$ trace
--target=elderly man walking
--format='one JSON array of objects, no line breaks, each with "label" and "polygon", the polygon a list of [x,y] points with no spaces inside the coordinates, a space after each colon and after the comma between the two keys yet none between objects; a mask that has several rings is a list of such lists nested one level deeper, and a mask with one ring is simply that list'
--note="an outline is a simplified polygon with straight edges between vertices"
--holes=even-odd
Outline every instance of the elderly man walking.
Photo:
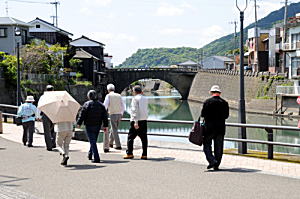
[{"label": "elderly man walking", "polygon": [[124,159],[132,159],[134,158],[133,153],[133,147],[134,139],[138,136],[139,136],[142,142],[142,148],[143,150],[141,158],[142,159],[146,160],[147,158],[147,150],[148,144],[147,133],[147,129],[148,107],[148,101],[146,97],[143,94],[142,90],[140,86],[136,86],[133,88],[133,92],[134,96],[131,103],[131,110],[130,127],[128,136],[127,147],[126,156],[125,154]]},{"label": "elderly man walking", "polygon": [[[54,125],[47,115],[43,113],[41,113],[42,117],[43,126],[44,132],[44,137],[46,145],[46,149],[49,151],[52,151],[53,148],[56,148],[56,132],[54,130]],[[51,85],[47,85],[46,90],[46,92],[49,92],[54,91],[54,87]],[[44,97],[46,96],[42,95],[40,99],[40,100]]]},{"label": "elderly man walking", "polygon": [[[225,132],[226,128],[225,125],[225,121],[229,116],[229,108],[228,104],[225,100],[220,97],[221,91],[218,85],[213,85],[210,90],[210,93],[212,97],[208,99],[204,102],[203,107],[201,113],[201,117],[204,117],[205,125],[206,130],[205,131],[203,144],[203,148],[206,158],[209,163],[207,170],[212,168],[215,170],[219,170],[219,165],[220,165],[223,153],[223,148]],[[212,141],[214,141],[214,156],[212,153]]]},{"label": "elderly man walking", "polygon": [[115,141],[116,146],[115,149],[120,150],[122,149],[120,140],[118,132],[118,127],[122,118],[122,117],[124,110],[124,104],[123,102],[120,94],[114,92],[116,87],[112,84],[108,84],[107,87],[108,94],[106,96],[104,101],[104,105],[108,112],[110,118],[110,122],[111,128],[109,133],[105,134],[104,135],[104,145],[103,145],[105,153],[109,152],[109,147],[113,148],[113,142]]}]

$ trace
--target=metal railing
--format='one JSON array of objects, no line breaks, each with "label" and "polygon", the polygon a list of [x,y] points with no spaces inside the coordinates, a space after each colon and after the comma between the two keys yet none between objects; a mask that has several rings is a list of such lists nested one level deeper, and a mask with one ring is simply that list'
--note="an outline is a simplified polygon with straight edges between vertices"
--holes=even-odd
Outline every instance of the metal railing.
[{"label": "metal railing", "polygon": [[[300,128],[296,127],[284,126],[270,125],[256,124],[252,124],[230,123],[226,123],[226,127],[250,128],[263,129],[267,132],[268,136],[268,140],[267,141],[259,140],[245,139],[231,138],[224,138],[226,142],[227,141],[238,142],[253,143],[260,144],[264,144],[268,145],[268,159],[273,159],[274,155],[274,148],[273,150],[274,145],[280,146],[293,147],[299,147],[300,149],[300,144],[296,144],[279,142],[274,142],[274,137],[273,130],[279,130],[300,131]],[[153,123],[161,123],[178,124],[182,124],[193,125],[194,121],[171,120],[170,120],[148,120],[148,122]],[[168,134],[148,133],[148,135],[153,136],[177,137],[180,138],[188,138],[188,135]],[[0,111],[2,107],[7,108],[11,108],[15,109],[19,107],[11,105],[0,104]],[[16,114],[7,113],[3,113],[4,119],[4,123],[5,121],[5,116],[7,117],[11,117],[15,118]],[[122,121],[126,121],[128,122],[131,120],[127,118],[123,118]],[[128,133],[122,132],[120,133],[122,134],[126,134]]]}]

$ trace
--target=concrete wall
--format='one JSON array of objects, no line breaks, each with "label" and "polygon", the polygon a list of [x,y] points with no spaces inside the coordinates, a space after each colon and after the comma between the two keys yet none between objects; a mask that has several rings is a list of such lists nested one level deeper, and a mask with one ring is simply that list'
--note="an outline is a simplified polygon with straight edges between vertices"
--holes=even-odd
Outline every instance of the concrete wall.
[{"label": "concrete wall", "polygon": [[[222,97],[227,100],[232,108],[238,108],[238,104],[240,96],[239,76],[238,72],[228,71],[230,72],[222,71],[215,71],[213,72],[198,72],[193,82],[188,99],[195,101],[203,102],[210,97],[209,92],[211,86],[216,84],[219,85],[222,91]],[[275,100],[261,99],[257,99],[257,96],[260,90],[264,88],[268,83],[267,79],[263,80],[260,74],[260,76],[256,73],[246,73],[245,78],[245,97],[246,109],[251,110],[255,112],[267,111],[272,112],[275,108]],[[276,84],[276,83],[270,88],[270,92],[273,92],[272,98],[274,95],[274,88]]]}]

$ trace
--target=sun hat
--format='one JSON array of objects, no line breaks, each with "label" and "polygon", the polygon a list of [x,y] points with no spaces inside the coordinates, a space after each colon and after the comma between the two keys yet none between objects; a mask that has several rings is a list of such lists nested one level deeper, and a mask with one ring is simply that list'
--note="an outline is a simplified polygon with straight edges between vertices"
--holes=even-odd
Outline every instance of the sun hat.
[{"label": "sun hat", "polygon": [[218,85],[213,85],[210,90],[210,92],[217,92],[221,93],[221,91]]},{"label": "sun hat", "polygon": [[35,101],[33,96],[27,96],[26,100],[24,101],[27,102],[34,102]]}]

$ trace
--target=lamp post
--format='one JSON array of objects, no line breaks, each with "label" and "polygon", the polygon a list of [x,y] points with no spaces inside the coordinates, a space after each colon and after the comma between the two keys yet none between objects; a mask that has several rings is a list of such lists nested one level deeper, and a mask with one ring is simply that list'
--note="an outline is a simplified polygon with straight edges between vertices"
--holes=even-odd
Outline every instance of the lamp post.
[{"label": "lamp post", "polygon": [[[239,112],[238,117],[239,123],[246,123],[245,103],[244,92],[244,50],[243,41],[244,37],[243,30],[244,12],[246,9],[248,5],[248,0],[245,0],[245,7],[242,9],[240,8],[238,4],[238,0],[236,0],[236,6],[237,8],[240,12],[240,93],[239,108]],[[241,154],[246,154],[247,152],[247,144],[243,142],[238,144],[238,152]],[[241,127],[239,128],[238,137],[241,139],[246,139],[246,128]]]},{"label": "lamp post", "polygon": [[19,37],[21,36],[21,32],[19,27],[16,27],[15,30],[15,37],[18,38],[17,41],[17,105],[18,107],[21,103],[21,96],[20,79],[20,48]]}]

